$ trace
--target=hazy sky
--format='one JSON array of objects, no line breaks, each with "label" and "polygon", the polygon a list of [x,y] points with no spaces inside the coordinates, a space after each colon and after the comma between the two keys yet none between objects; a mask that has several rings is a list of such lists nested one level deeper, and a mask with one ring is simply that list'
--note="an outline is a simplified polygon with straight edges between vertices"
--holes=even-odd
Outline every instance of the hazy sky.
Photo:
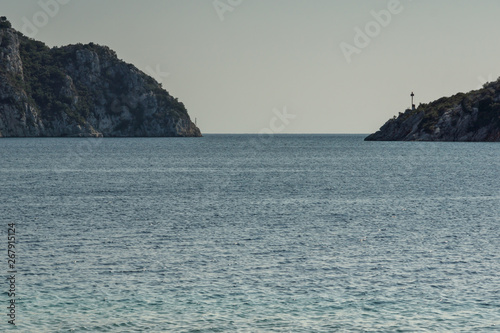
[{"label": "hazy sky", "polygon": [[[119,57],[156,78],[174,96],[184,102],[192,118],[196,118],[202,133],[256,133],[270,130],[283,133],[367,133],[375,131],[389,118],[410,106],[410,93],[414,90],[416,105],[459,92],[472,90],[500,76],[500,41],[497,33],[500,29],[500,1],[492,0],[276,0],[1,0],[0,14],[8,17],[14,27],[52,46],[92,42],[108,46],[116,51]],[[284,121],[276,117],[285,110],[290,115]]]}]

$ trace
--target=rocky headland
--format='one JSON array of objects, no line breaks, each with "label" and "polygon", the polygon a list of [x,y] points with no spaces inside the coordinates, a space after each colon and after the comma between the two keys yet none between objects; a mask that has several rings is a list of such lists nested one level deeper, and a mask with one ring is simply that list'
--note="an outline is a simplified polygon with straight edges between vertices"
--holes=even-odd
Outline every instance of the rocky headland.
[{"label": "rocky headland", "polygon": [[135,67],[117,58],[116,53],[107,47],[94,44],[79,44],[50,48],[43,43],[29,38],[12,28],[6,17],[1,17],[0,22],[0,137],[194,137],[201,136],[200,131],[191,120],[184,105],[162,88],[158,82]]},{"label": "rocky headland", "polygon": [[368,136],[365,141],[455,141],[496,142],[500,141],[500,80],[485,84],[482,89],[476,90],[466,93],[459,93],[450,97],[444,97],[427,104],[420,104],[416,109],[409,109],[388,121],[375,133]]}]

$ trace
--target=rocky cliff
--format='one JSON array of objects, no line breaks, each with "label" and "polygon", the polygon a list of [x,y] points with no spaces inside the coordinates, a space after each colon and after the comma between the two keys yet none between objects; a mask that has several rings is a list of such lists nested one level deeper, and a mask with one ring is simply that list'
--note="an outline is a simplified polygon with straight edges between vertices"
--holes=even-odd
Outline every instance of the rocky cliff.
[{"label": "rocky cliff", "polygon": [[192,123],[184,105],[166,91],[152,78],[139,70],[134,66],[118,59],[115,52],[106,47],[93,44],[84,45],[80,44],[54,48],[49,48],[45,44],[26,37],[12,28],[6,18],[0,18],[0,137],[70,136],[75,137],[134,137],[138,136],[157,137],[182,136],[201,136],[200,130]]},{"label": "rocky cliff", "polygon": [[481,89],[465,93],[460,93],[448,98],[443,98],[428,104],[421,104],[416,110],[407,110],[385,123],[379,131],[365,138],[366,141],[492,141],[500,141],[500,79],[495,82],[488,83]]}]

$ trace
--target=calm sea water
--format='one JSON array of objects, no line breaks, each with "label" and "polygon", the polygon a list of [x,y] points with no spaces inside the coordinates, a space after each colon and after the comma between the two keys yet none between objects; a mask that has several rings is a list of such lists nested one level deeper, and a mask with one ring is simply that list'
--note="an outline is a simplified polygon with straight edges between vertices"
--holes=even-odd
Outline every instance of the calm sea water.
[{"label": "calm sea water", "polygon": [[[17,223],[16,330],[23,332],[327,332],[500,331],[500,143],[430,143],[364,142],[362,136],[306,135],[265,137],[238,135],[209,135],[194,139],[161,138],[115,139],[0,139],[1,231],[0,249],[4,254],[0,269],[7,276],[7,223]],[[0,329],[7,330],[8,283],[2,283]]]}]

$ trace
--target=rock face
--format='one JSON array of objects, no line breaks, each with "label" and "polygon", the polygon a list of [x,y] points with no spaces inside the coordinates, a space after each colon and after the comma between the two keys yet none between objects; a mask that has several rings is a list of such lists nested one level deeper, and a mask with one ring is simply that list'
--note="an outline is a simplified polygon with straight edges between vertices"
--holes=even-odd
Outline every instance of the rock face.
[{"label": "rock face", "polygon": [[184,105],[166,91],[152,78],[131,65],[119,60],[114,52],[108,48],[90,43],[86,45],[71,45],[52,49],[40,42],[30,39],[13,29],[5,18],[0,18],[0,137],[35,137],[44,136],[57,137],[61,136],[84,137],[140,137],[201,136],[200,130],[192,123]]},{"label": "rock face", "polygon": [[407,110],[385,123],[379,131],[365,138],[366,141],[483,141],[496,142],[500,141],[500,79],[495,82],[485,84],[483,88],[466,94],[460,93],[448,98],[443,98],[428,104],[422,104],[415,110]]}]

